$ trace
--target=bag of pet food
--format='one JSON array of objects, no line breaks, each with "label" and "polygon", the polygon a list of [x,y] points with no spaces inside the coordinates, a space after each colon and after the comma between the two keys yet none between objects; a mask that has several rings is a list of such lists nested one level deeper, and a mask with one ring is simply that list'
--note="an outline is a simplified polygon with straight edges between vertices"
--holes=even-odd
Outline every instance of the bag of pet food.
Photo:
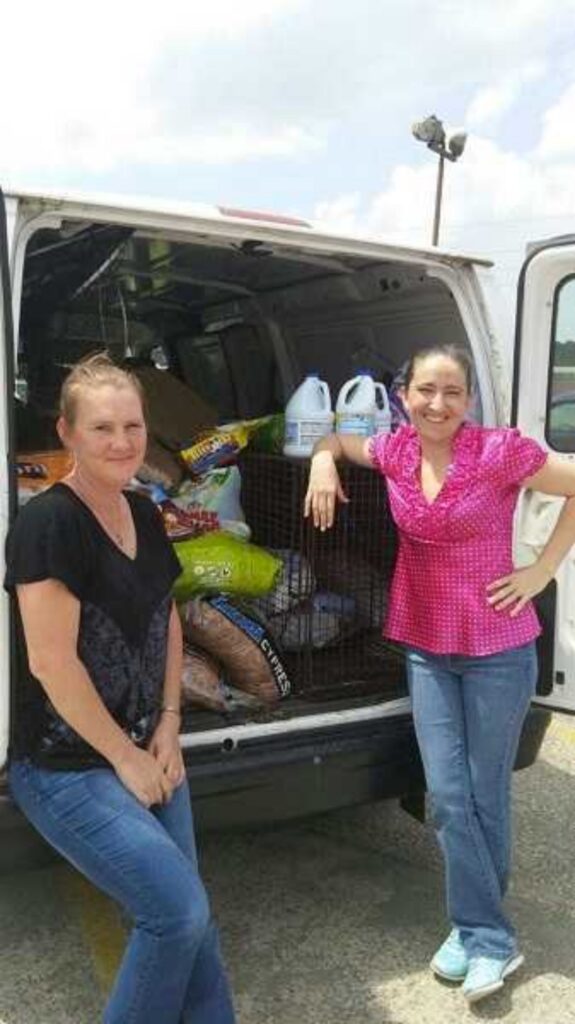
[{"label": "bag of pet food", "polygon": [[218,528],[242,538],[249,540],[251,532],[247,523],[240,503],[241,481],[240,469],[236,466],[228,466],[211,470],[198,480],[186,480],[173,498],[174,504],[184,512],[196,513],[203,511],[214,520]]},{"label": "bag of pet food", "polygon": [[271,454],[282,454],[285,435],[285,418],[283,413],[277,414],[271,414],[262,418],[261,424],[255,431],[253,436],[249,441],[249,446],[250,450]]},{"label": "bag of pet food", "polygon": [[276,586],[269,594],[257,600],[256,604],[257,608],[265,618],[287,611],[308,598],[312,593],[315,587],[315,578],[309,562],[305,557],[298,552],[290,549],[282,549],[272,548],[271,553],[281,560],[282,565]]},{"label": "bag of pet food", "polygon": [[168,498],[163,498],[158,504],[168,538],[172,541],[180,541],[203,535],[203,534],[220,529],[220,524],[216,513],[205,509],[198,505],[191,505],[186,508],[181,508]]},{"label": "bag of pet food", "polygon": [[180,450],[180,456],[185,464],[188,471],[193,477],[199,477],[216,468],[235,462],[240,451],[246,447],[250,440],[261,428],[263,424],[267,422],[267,417],[261,417],[252,420],[248,420],[225,424],[198,434],[190,444]]},{"label": "bag of pet food", "polygon": [[353,602],[353,617],[359,626],[379,627],[385,618],[388,601],[388,584],[382,572],[360,557],[348,555],[339,556],[335,559],[326,554],[316,557],[314,564],[318,586],[321,591],[335,592],[345,596]]},{"label": "bag of pet food", "polygon": [[269,620],[269,629],[285,651],[296,651],[309,646],[315,649],[326,647],[335,642],[342,636],[342,617],[336,613],[314,610],[312,606],[306,604],[274,617]]},{"label": "bag of pet food", "polygon": [[215,531],[204,535],[175,543],[174,548],[183,570],[174,587],[174,597],[179,604],[200,593],[222,593],[258,597],[270,591],[276,584],[282,565],[281,561],[264,549],[222,531]]}]

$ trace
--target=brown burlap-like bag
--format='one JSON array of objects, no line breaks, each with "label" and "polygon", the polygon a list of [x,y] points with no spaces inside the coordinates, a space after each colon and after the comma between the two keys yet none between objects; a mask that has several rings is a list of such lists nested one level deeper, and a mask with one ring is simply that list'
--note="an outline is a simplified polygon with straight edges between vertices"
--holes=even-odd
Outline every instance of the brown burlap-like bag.
[{"label": "brown burlap-like bag", "polygon": [[245,609],[237,607],[224,597],[191,600],[182,609],[183,628],[187,640],[205,650],[219,661],[224,667],[226,680],[232,685],[270,704],[275,703],[290,692],[290,682],[278,652],[274,641],[259,622]]},{"label": "brown burlap-like bag", "polygon": [[226,711],[226,697],[222,682],[222,669],[215,660],[207,653],[198,649],[191,645],[185,644],[182,671],[182,701],[184,705],[190,704],[221,712]]}]

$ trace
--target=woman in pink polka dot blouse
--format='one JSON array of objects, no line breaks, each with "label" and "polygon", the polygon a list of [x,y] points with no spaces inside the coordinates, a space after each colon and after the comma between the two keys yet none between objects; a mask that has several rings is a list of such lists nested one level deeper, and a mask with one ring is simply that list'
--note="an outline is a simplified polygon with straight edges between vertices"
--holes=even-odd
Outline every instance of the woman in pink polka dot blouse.
[{"label": "woman in pink polka dot blouse", "polygon": [[[541,629],[530,599],[547,585],[575,538],[575,467],[551,455],[516,429],[486,428],[466,420],[472,398],[472,367],[467,353],[453,346],[439,346],[416,353],[407,368],[402,396],[411,421],[395,433],[371,438],[330,434],[315,444],[304,511],[322,531],[332,526],[337,501],[346,502],[335,463],[340,457],[374,469],[386,478],[391,511],[399,533],[399,548],[384,635],[405,645],[414,721],[445,865],[447,909],[452,929],[430,963],[435,974],[462,983],[465,996],[471,1003],[497,990],[523,962],[512,926],[502,906],[509,876],[511,775],[522,726],[535,687],[537,671],[535,640]],[[515,571],[512,558],[512,517],[521,486],[568,497],[556,526],[537,562]]]}]

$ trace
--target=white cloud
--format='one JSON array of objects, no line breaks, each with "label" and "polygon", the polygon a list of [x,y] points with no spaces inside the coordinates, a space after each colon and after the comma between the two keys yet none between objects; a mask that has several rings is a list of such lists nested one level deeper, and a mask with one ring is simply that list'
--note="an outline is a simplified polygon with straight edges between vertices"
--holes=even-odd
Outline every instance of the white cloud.
[{"label": "white cloud", "polygon": [[[154,70],[160,55],[177,46],[216,47],[225,40],[244,38],[256,29],[267,29],[276,20],[296,11],[304,0],[209,0],[166,0],[160,5],[103,1],[79,24],[79,11],[90,11],[69,0],[58,0],[47,6],[12,5],[3,20],[4,49],[0,69],[0,93],[7,99],[0,106],[0,174],[13,178],[33,168],[99,171],[122,167],[127,162],[165,164],[181,162],[219,163],[263,156],[288,156],[300,151],[305,153],[318,144],[302,126],[293,123],[274,126],[268,131],[260,131],[246,118],[212,128],[190,128],[184,135],[165,122],[163,107],[154,85]],[[177,107],[189,99],[176,95],[172,99]],[[34,32],[28,29],[33,16]]]},{"label": "white cloud", "polygon": [[101,0],[96,7],[63,0],[42,5],[24,0],[3,12],[3,52],[0,67],[0,90],[6,101],[0,105],[0,175],[38,174],[49,169],[66,174],[93,170],[123,173],[127,167],[231,163],[261,157],[296,157],[319,151],[343,130],[378,132],[377,125],[390,125],[395,141],[420,111],[422,96],[452,108],[445,113],[461,118],[472,86],[483,82],[469,108],[478,128],[492,122],[514,101],[519,85],[506,69],[539,62],[557,38],[568,39],[575,24],[575,0],[564,0],[559,9],[549,0],[489,0],[474,5],[470,0],[411,0],[386,4],[363,0],[261,0],[138,0]]},{"label": "white cloud", "polygon": [[[527,31],[532,32],[539,29],[547,23],[557,9],[553,0],[508,0],[503,4],[498,0],[482,0],[481,5],[465,0],[439,0],[438,6],[441,10],[443,16],[449,18],[453,26],[462,25],[477,37],[483,37],[492,40],[515,41],[519,33]],[[574,0],[563,0],[562,8],[565,12],[575,9]]]},{"label": "white cloud", "polygon": [[[571,125],[575,120],[575,85],[567,88],[556,104],[542,116],[541,137],[531,154],[520,154],[494,140],[476,134],[470,136],[463,156],[456,164],[446,163],[442,207],[442,235],[444,244],[463,243],[480,238],[484,247],[495,250],[501,247],[502,232],[512,224],[522,224],[526,240],[535,232],[556,223],[557,233],[575,227],[575,159],[564,159],[567,144],[560,146],[559,124],[565,120]],[[426,163],[399,164],[392,169],[383,191],[363,203],[357,194],[340,196],[318,204],[315,215],[335,227],[339,219],[349,228],[381,235],[400,236],[423,245],[430,234],[437,176],[437,159],[431,152]]]},{"label": "white cloud", "polygon": [[[120,117],[108,124],[70,121],[55,132],[36,132],[34,138],[35,151],[42,150],[42,166],[48,170],[64,172],[71,166],[77,171],[97,174],[112,171],[124,162],[143,165],[153,164],[157,167],[196,164],[218,165],[272,157],[288,158],[315,151],[321,142],[301,128],[289,127],[265,134],[254,131],[250,126],[234,125],[226,132],[211,135],[191,133],[181,136],[161,132],[161,125],[143,114],[140,119],[126,127]],[[14,182],[28,170],[30,157],[29,142],[22,131],[4,134],[10,141],[9,152],[5,153],[1,162],[3,173]]]},{"label": "white cloud", "polygon": [[[541,143],[534,153],[523,156],[509,150],[490,139],[472,136],[461,160],[456,165],[446,164],[439,245],[458,251],[482,254],[494,260],[496,279],[502,292],[506,313],[505,331],[509,337],[514,308],[518,275],[528,242],[566,233],[575,233],[575,159],[542,160],[536,155],[543,151],[546,156],[552,152],[550,129],[557,111],[567,109],[575,100],[575,88],[570,88],[543,121]],[[430,246],[436,183],[437,162],[430,153],[429,162],[417,166],[399,165],[392,170],[383,191],[363,203],[356,196],[352,205],[345,196],[317,205],[316,215],[329,229],[366,234],[394,243]]]},{"label": "white cloud", "polygon": [[[516,267],[529,240],[575,230],[575,164],[543,165],[504,150],[491,140],[474,138],[458,165],[446,165],[440,229],[440,246],[490,255],[504,267]],[[351,204],[348,197],[336,196],[332,202],[324,201],[317,205],[314,216],[326,227],[347,232],[357,232],[400,243],[429,246],[431,239],[436,180],[436,162],[430,159],[429,164],[417,166],[400,165],[394,168],[384,191],[362,204],[357,196]]]},{"label": "white cloud", "polygon": [[471,126],[481,125],[498,118],[510,108],[515,100],[517,93],[517,89],[511,82],[507,81],[498,86],[489,86],[482,89],[474,96],[466,112],[464,119],[465,124]]},{"label": "white cloud", "polygon": [[360,215],[361,195],[357,192],[341,195],[333,200],[318,203],[315,209],[314,218],[320,225],[324,223],[328,226],[336,225],[338,231],[345,233],[352,233],[357,230]]},{"label": "white cloud", "polygon": [[558,102],[544,114],[544,122],[542,135],[537,152],[539,156],[545,159],[555,159],[559,157],[571,156],[575,154],[575,134],[572,129],[575,122],[575,83],[560,97]]},{"label": "white cloud", "polygon": [[478,128],[497,121],[512,109],[515,103],[520,99],[523,88],[527,85],[540,79],[545,72],[545,65],[541,61],[531,63],[514,73],[506,76],[497,83],[480,88],[473,97],[464,116],[464,124],[471,128]]}]

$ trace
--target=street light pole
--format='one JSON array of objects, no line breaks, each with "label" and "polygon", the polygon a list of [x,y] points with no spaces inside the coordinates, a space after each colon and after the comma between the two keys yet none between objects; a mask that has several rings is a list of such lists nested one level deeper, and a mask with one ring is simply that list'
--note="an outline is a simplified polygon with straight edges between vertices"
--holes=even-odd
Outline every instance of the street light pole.
[{"label": "street light pole", "polygon": [[442,199],[444,172],[445,157],[443,153],[439,153],[438,164],[435,199],[434,214],[432,237],[432,246],[438,246],[440,220]]},{"label": "street light pole", "polygon": [[432,239],[432,245],[437,247],[438,243],[442,200],[445,159],[455,162],[463,153],[467,137],[465,132],[456,132],[447,140],[446,134],[443,124],[435,115],[431,115],[422,122],[416,122],[412,127],[412,133],[417,140],[425,143],[427,147],[437,154],[439,158],[436,186]]}]

